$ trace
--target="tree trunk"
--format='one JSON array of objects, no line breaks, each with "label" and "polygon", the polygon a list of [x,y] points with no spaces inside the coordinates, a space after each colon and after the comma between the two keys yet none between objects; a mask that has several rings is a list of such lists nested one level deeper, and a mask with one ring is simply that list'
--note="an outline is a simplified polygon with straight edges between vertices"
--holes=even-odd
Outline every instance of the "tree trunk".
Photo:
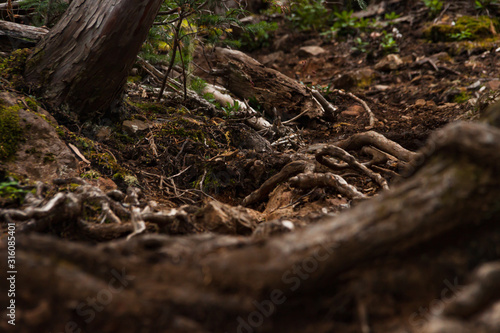
[{"label": "tree trunk", "polygon": [[116,106],[122,93],[129,72],[163,1],[159,0],[104,0],[100,1],[74,0],[58,23],[37,46],[28,60],[25,75],[26,80],[31,87],[56,106],[67,105],[71,111],[76,113],[80,119],[87,119]]}]

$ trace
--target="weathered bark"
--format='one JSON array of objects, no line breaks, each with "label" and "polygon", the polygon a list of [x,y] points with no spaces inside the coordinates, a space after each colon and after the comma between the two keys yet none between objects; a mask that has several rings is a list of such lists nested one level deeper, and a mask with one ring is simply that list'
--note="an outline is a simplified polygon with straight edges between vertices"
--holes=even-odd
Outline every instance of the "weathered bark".
[{"label": "weathered bark", "polygon": [[28,60],[25,77],[30,86],[55,105],[66,105],[82,119],[89,118],[114,106],[120,97],[129,72],[163,0],[107,0],[99,1],[80,0],[73,1],[62,18],[38,45]]},{"label": "weathered bark", "polygon": [[[421,153],[424,158],[416,174],[398,186],[336,217],[301,230],[279,237],[256,241],[248,238],[207,235],[184,237],[153,235],[140,236],[130,241],[119,241],[92,246],[34,234],[17,237],[17,284],[23,288],[18,295],[18,332],[63,330],[69,321],[84,332],[141,331],[178,332],[222,331],[236,328],[241,322],[238,317],[260,309],[255,304],[266,304],[271,314],[277,308],[278,300],[287,299],[279,308],[280,325],[264,325],[260,331],[274,331],[287,323],[286,317],[300,315],[292,312],[295,304],[309,300],[307,294],[323,296],[327,289],[331,293],[359,275],[348,273],[370,266],[374,261],[378,268],[390,266],[395,261],[395,271],[410,258],[420,258],[422,251],[429,251],[428,243],[433,240],[436,254],[455,236],[457,229],[470,230],[463,237],[471,237],[478,228],[493,228],[499,219],[500,181],[497,176],[500,164],[500,130],[485,125],[460,123],[451,125],[433,135]],[[0,270],[7,271],[5,254],[7,245],[3,239],[0,245]],[[402,287],[403,299],[412,295],[410,286]],[[304,331],[304,327],[294,326],[286,331]],[[0,285],[5,291],[7,281],[2,279]],[[0,299],[3,305],[7,295],[2,292]],[[325,305],[318,299],[317,310]],[[302,269],[301,275],[294,273],[297,268]],[[291,287],[298,283],[300,291]],[[473,264],[484,259],[476,258]]]},{"label": "weathered bark", "polygon": [[[215,53],[218,70],[214,73],[223,77],[223,85],[239,98],[248,100],[255,99],[259,103],[269,116],[273,117],[280,116],[285,120],[301,114],[310,118],[322,117],[325,113],[319,102],[315,101],[311,94],[306,87],[296,81],[273,69],[267,68],[254,59],[239,51],[220,48],[216,48]],[[277,110],[275,115],[274,108]]]},{"label": "weathered bark", "polygon": [[6,21],[0,20],[0,36],[7,36],[13,38],[25,38],[33,40],[38,41],[44,36],[48,33],[49,29],[35,27],[27,25],[24,25]]}]

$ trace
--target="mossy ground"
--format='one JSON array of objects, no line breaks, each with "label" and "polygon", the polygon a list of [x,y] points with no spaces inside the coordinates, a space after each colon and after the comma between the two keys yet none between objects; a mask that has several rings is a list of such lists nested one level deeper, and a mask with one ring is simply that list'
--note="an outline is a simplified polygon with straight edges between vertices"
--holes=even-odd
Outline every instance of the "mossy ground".
[{"label": "mossy ground", "polygon": [[19,112],[21,106],[15,105],[10,107],[2,106],[0,103],[0,160],[3,161],[13,158],[18,148],[19,144],[23,137],[23,131],[22,127],[20,123]]}]

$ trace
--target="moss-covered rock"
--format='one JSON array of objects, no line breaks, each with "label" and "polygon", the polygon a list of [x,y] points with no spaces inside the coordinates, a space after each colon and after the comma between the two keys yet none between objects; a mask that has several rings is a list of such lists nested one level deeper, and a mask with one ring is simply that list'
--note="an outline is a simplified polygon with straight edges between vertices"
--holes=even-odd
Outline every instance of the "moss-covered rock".
[{"label": "moss-covered rock", "polygon": [[474,17],[470,16],[463,16],[455,20],[454,22],[434,24],[424,29],[423,34],[424,38],[434,42],[466,41],[464,40],[473,41],[494,37],[500,26],[499,22],[496,18],[492,18],[485,16]]},{"label": "moss-covered rock", "polygon": [[22,127],[20,124],[19,114],[20,106],[18,105],[11,106],[9,107],[0,105],[0,160],[4,161],[12,158],[15,154],[18,148],[19,144],[23,137],[23,132]]},{"label": "moss-covered rock", "polygon": [[0,77],[10,84],[13,89],[22,90],[26,86],[23,78],[23,74],[25,69],[27,57],[31,54],[31,49],[19,49],[12,52],[9,57],[4,58],[0,60]]}]

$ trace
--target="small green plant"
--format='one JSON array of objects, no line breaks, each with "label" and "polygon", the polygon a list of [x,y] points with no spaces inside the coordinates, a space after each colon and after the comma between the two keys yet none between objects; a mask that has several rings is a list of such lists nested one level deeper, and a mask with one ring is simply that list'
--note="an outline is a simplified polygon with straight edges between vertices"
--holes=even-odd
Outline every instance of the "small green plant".
[{"label": "small green plant", "polygon": [[88,170],[80,175],[81,178],[90,179],[98,179],[101,175],[98,171],[92,170]]},{"label": "small green plant", "polygon": [[278,26],[277,22],[271,22],[261,21],[257,23],[245,25],[245,29],[237,41],[239,46],[240,47],[246,50],[251,51],[264,47],[268,47],[269,45],[271,34],[273,31],[277,30]]},{"label": "small green plant", "polygon": [[350,11],[346,11],[338,12],[334,13],[336,20],[333,27],[338,31],[338,35],[341,36],[354,35],[356,32],[356,23],[357,19],[352,16],[353,12],[352,10]]},{"label": "small green plant", "polygon": [[440,0],[423,0],[424,5],[429,9],[429,16],[434,17],[438,15],[441,11],[443,7],[443,2]]},{"label": "small green plant", "polygon": [[496,6],[500,5],[499,1],[497,0],[475,0],[475,9],[481,12],[487,13],[489,16],[489,11],[494,10],[495,10],[495,6]]},{"label": "small green plant", "polygon": [[382,33],[381,41],[380,45],[385,54],[393,53],[397,53],[399,52],[399,48],[397,43],[393,34],[389,33],[388,33],[384,30]]},{"label": "small green plant", "polygon": [[228,118],[233,115],[240,110],[240,105],[238,101],[234,101],[234,103],[233,105],[229,104],[221,108],[225,113],[227,118]]},{"label": "small green plant", "polygon": [[193,77],[190,84],[191,89],[195,91],[198,95],[201,95],[203,91],[207,84],[207,82],[201,78],[197,77]]},{"label": "small green plant", "polygon": [[467,31],[463,31],[456,33],[454,33],[450,34],[450,38],[457,41],[468,40],[472,39],[473,35],[471,32],[466,30]]},{"label": "small green plant", "polygon": [[401,16],[399,15],[393,11],[394,12],[389,13],[385,13],[384,18],[386,19],[384,20],[388,20],[391,21],[399,18]]},{"label": "small green plant", "polygon": [[291,13],[289,19],[295,27],[301,30],[310,30],[319,31],[325,28],[330,16],[330,12],[325,6],[324,1],[308,0],[299,0],[297,1],[293,1],[290,6]]},{"label": "small green plant", "polygon": [[0,198],[4,199],[0,201],[6,200],[7,202],[21,204],[24,200],[26,194],[30,192],[30,191],[21,187],[17,181],[10,179],[7,180],[0,182]]},{"label": "small green plant", "polygon": [[371,44],[368,42],[363,41],[360,37],[356,37],[354,40],[355,46],[351,47],[353,51],[357,51],[362,53],[366,53],[368,51],[367,47]]},{"label": "small green plant", "polygon": [[471,98],[470,94],[464,91],[458,94],[453,98],[453,102],[461,104],[462,103],[466,102]]}]

